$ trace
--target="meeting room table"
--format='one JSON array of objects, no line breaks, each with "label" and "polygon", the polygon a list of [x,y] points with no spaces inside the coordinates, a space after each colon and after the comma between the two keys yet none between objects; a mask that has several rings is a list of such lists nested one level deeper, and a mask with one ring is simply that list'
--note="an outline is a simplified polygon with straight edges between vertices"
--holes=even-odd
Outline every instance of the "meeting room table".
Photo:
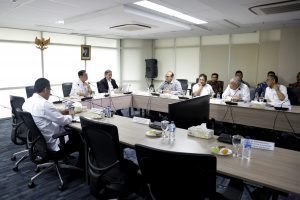
[{"label": "meeting room table", "polygon": [[[244,159],[230,155],[223,156],[221,155],[216,155],[217,159],[217,173],[232,177],[258,185],[266,187],[275,191],[281,191],[279,192],[300,194],[300,175],[299,171],[300,167],[300,152],[276,147],[274,151],[256,149],[252,149],[251,160]],[[170,151],[203,154],[212,154],[211,147],[223,145],[232,150],[232,145],[221,143],[216,140],[217,135],[210,139],[202,139],[194,137],[188,135],[186,129],[177,128],[175,134],[176,134],[176,138],[174,142],[160,137],[150,137],[146,135],[146,132],[150,130],[148,125],[133,122],[132,118],[129,118],[116,115],[110,118],[105,118],[99,119],[99,116],[89,110],[76,114],[94,120],[115,125],[118,129],[120,143],[133,148],[135,144],[141,144],[155,148]],[[81,125],[77,121],[69,125],[80,132],[81,130]]]}]

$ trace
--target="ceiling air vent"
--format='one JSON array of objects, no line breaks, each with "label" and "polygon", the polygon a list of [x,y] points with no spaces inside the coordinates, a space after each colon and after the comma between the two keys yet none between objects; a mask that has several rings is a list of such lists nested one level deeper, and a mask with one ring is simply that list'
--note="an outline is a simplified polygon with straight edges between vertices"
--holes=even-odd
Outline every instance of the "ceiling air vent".
[{"label": "ceiling air vent", "polygon": [[121,24],[123,25],[119,25],[110,27],[110,29],[116,29],[124,31],[139,31],[149,29],[152,27],[140,24]]},{"label": "ceiling air vent", "polygon": [[251,12],[257,15],[266,15],[284,13],[289,12],[300,11],[300,0],[292,0],[288,1],[285,1],[273,3],[268,4],[264,4],[251,7],[249,9]]}]

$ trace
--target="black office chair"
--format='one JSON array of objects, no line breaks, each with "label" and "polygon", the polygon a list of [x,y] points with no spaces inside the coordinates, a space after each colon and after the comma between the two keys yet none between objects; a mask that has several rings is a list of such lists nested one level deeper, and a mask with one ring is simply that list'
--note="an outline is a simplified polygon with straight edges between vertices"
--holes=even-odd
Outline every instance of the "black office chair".
[{"label": "black office chair", "polygon": [[123,159],[122,154],[120,147],[117,127],[113,125],[94,121],[87,119],[83,117],[80,117],[81,126],[83,135],[86,142],[87,147],[88,151],[88,172],[90,176],[90,186],[92,195],[93,195],[101,199],[105,199],[114,198],[130,193],[133,189],[132,187],[135,183],[134,178],[137,172],[137,166],[130,161]]},{"label": "black office chair", "polygon": [[300,88],[287,88],[288,97],[291,103],[291,105],[300,105]]},{"label": "black office chair", "polygon": [[34,86],[27,86],[25,87],[27,98],[31,97],[34,93]]},{"label": "black office chair", "polygon": [[[28,130],[26,126],[16,110],[18,109],[22,110],[22,106],[25,101],[24,97],[14,96],[10,95],[10,103],[12,111],[12,125],[11,140],[14,144],[19,145],[26,145],[27,141],[27,138]],[[17,152],[12,155],[11,160],[14,161],[16,160],[16,156],[20,154],[24,155],[16,162],[14,167],[13,168],[14,171],[18,171],[18,167],[20,163],[24,160],[28,158],[29,154],[27,149]]]},{"label": "black office chair", "polygon": [[97,86],[98,93],[101,93],[100,86],[100,81],[98,81],[96,82]]},{"label": "black office chair", "polygon": [[154,199],[164,200],[165,199],[216,199],[216,156],[205,154],[195,154],[178,152],[174,152],[156,149],[138,144],[135,147],[140,169],[143,177],[148,185],[150,196]]},{"label": "black office chair", "polygon": [[249,87],[250,95],[250,101],[253,100],[254,100],[255,96],[255,92],[256,88],[254,87]]},{"label": "black office chair", "polygon": [[224,81],[217,81],[220,82],[222,91],[224,90]]},{"label": "black office chair", "polygon": [[[64,190],[64,182],[61,175],[60,168],[74,169],[81,171],[83,170],[74,166],[64,164],[58,161],[62,160],[68,155],[62,150],[57,151],[53,151],[47,148],[47,145],[45,139],[39,129],[36,125],[30,113],[18,110],[18,112],[25,124],[29,130],[28,139],[27,141],[29,149],[29,154],[31,161],[37,165],[36,170],[37,174],[31,178],[28,184],[28,187],[31,188],[35,186],[34,181],[39,176],[53,168],[56,170],[60,183],[59,190]],[[55,139],[60,138],[63,142],[63,137],[69,133],[65,132],[61,134],[56,134],[52,136]]]},{"label": "black office chair", "polygon": [[188,80],[186,79],[177,79],[181,84],[182,90],[185,96],[187,89],[188,91]]},{"label": "black office chair", "polygon": [[62,89],[64,97],[69,97],[70,95],[70,94],[72,87],[72,82],[64,82],[66,83],[62,83]]},{"label": "black office chair", "polygon": [[191,83],[191,88],[190,93],[191,97],[193,93],[193,86],[199,82],[195,83]]}]

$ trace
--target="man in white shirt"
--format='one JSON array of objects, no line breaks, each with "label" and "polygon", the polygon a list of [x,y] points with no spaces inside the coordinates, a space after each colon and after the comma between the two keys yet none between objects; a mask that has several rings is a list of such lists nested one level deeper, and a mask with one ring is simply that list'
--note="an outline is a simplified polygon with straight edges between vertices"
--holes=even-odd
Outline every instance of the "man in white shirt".
[{"label": "man in white shirt", "polygon": [[[55,134],[65,132],[63,127],[68,124],[72,122],[72,116],[70,115],[64,115],[57,111],[57,110],[52,103],[48,101],[50,94],[51,89],[50,82],[44,78],[40,78],[35,81],[34,90],[35,92],[32,97],[28,98],[24,103],[22,107],[23,110],[31,113],[35,123],[41,132],[45,139],[48,148],[53,151],[59,151],[61,147],[59,139],[51,138]],[[81,160],[82,158],[83,148],[81,140],[79,136],[75,133],[69,135],[70,139],[64,147],[64,152],[68,154],[73,152],[79,149]],[[67,114],[67,112],[63,113]]]},{"label": "man in white shirt", "polygon": [[211,95],[210,96],[214,95],[214,92],[211,86],[212,85],[207,84],[207,75],[205,74],[201,74],[199,75],[199,79],[198,83],[193,86],[192,91],[193,91],[192,93],[194,97],[199,96]]},{"label": "man in white shirt", "polygon": [[246,102],[250,101],[250,93],[249,89],[247,85],[242,83],[241,82],[239,77],[235,77],[230,80],[230,82],[227,87],[222,96],[223,99],[231,101],[242,101]]},{"label": "man in white shirt", "polygon": [[277,104],[282,104],[286,102],[287,105],[290,105],[289,99],[288,98],[287,89],[285,86],[278,84],[278,77],[275,75],[269,75],[266,82],[267,82],[268,87],[266,89],[265,95],[265,99],[270,103],[274,105]]},{"label": "man in white shirt", "polygon": [[88,73],[87,75],[86,70],[80,70],[78,73],[79,80],[78,81],[73,83],[72,86],[71,93],[70,91],[70,96],[80,96],[87,97],[91,96],[92,92],[92,90],[89,83],[87,82],[88,78]]}]

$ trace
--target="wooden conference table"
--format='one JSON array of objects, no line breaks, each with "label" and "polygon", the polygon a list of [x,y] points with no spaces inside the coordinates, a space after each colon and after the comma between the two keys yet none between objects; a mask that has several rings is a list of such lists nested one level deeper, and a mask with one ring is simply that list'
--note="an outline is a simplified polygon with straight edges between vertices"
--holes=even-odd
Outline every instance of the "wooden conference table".
[{"label": "wooden conference table", "polygon": [[[231,156],[217,156],[217,169],[218,173],[233,177],[273,189],[277,191],[288,192],[300,194],[300,175],[299,171],[300,167],[300,152],[279,148],[276,147],[274,151],[261,150],[257,149],[252,149],[251,160],[246,160],[239,158],[235,158]],[[131,118],[129,118],[118,116],[113,116],[115,117],[102,119],[99,121],[116,125],[118,128],[120,142],[127,145],[132,146],[136,144],[141,144],[160,149],[177,152],[202,153],[207,154],[211,153],[209,148],[220,144],[215,138],[208,140],[187,136],[187,130],[178,128],[176,130],[176,139],[174,143],[168,141],[161,138],[152,138],[145,135],[149,128],[147,125],[134,123]],[[70,126],[80,131],[81,127],[80,123],[72,123]],[[87,117],[92,117],[94,114],[87,111],[78,114]],[[226,145],[227,147],[232,149],[232,145]]]},{"label": "wooden conference table", "polygon": [[[222,102],[215,99],[211,99],[210,108],[210,118],[213,118],[218,121],[228,122],[232,123],[234,119],[234,123],[244,125],[290,132],[294,132],[293,131],[289,124],[290,123],[296,133],[300,133],[300,106],[292,106],[290,111],[277,111],[272,108],[259,108],[251,107],[250,103],[245,103],[241,102],[238,106],[229,106]],[[89,108],[94,107],[103,107],[110,106],[115,110],[127,108],[131,107],[162,112],[168,112],[168,104],[178,102],[183,100],[178,99],[164,98],[153,96],[141,95],[137,94],[129,95],[124,95],[120,94],[112,97],[98,98],[100,97],[81,103]],[[277,121],[274,123],[275,119]]]}]

